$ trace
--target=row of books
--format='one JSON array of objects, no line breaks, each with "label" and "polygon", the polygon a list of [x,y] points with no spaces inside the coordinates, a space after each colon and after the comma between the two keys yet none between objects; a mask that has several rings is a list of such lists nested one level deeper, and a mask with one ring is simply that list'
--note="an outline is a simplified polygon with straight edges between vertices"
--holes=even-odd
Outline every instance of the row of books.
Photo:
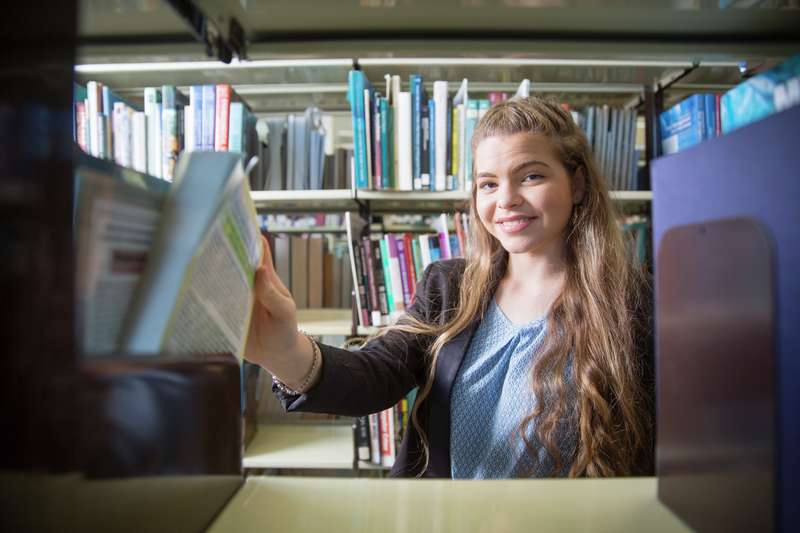
[{"label": "row of books", "polygon": [[256,118],[228,84],[190,86],[188,97],[171,85],[144,88],[143,110],[121,99],[100,82],[89,81],[85,87],[76,84],[74,108],[74,139],[83,150],[96,157],[113,160],[119,165],[170,181],[175,176],[175,165],[181,151],[227,151],[253,155],[257,153]]},{"label": "row of books", "polygon": [[455,236],[450,233],[447,214],[442,214],[438,221],[435,233],[414,235],[410,233],[394,234],[366,233],[363,222],[348,212],[345,219],[355,299],[360,326],[379,326],[391,323],[411,305],[417,283],[425,268],[433,261],[455,257],[463,257],[470,229],[468,217],[460,213],[454,215]]},{"label": "row of books", "polygon": [[640,153],[635,149],[636,139],[637,115],[635,110],[614,108],[605,105],[596,107],[592,106],[572,113],[577,124],[584,130],[596,160],[610,190],[638,190],[637,175],[637,165]]},{"label": "row of books", "polygon": [[[351,70],[348,77],[348,98],[351,108],[354,143],[354,172],[355,188],[362,189],[427,190],[470,190],[472,179],[472,156],[470,142],[475,125],[490,106],[490,99],[469,99],[468,80],[464,79],[451,99],[448,81],[434,80],[430,99],[421,75],[413,74],[408,79],[409,91],[403,91],[400,76],[386,74],[383,92],[376,90],[361,70]],[[530,83],[525,79],[516,94],[528,97]]]},{"label": "row of books", "polygon": [[269,235],[275,269],[280,279],[290,291],[298,309],[334,308],[338,309],[351,307],[352,277],[350,270],[349,251],[346,242],[331,235],[310,234],[296,235]]},{"label": "row of books", "polygon": [[[326,153],[326,144],[332,124],[330,117],[324,116],[319,108],[309,107],[301,114],[289,114],[284,117],[274,117],[264,120],[267,130],[265,147],[263,145],[260,157],[263,163],[252,185],[254,190],[316,190],[328,188],[337,169],[345,172],[338,181],[339,188],[346,188],[346,160],[335,168],[333,150],[330,155]],[[346,157],[339,153],[338,158]],[[326,128],[325,122],[329,122]]]},{"label": "row of books", "polygon": [[416,395],[416,388],[394,406],[375,414],[356,418],[355,434],[356,452],[359,460],[386,467],[393,467],[401,441],[411,422],[411,413]]},{"label": "row of books", "polygon": [[668,154],[676,152],[703,141],[732,131],[750,123],[793,106],[800,104],[800,55],[796,55],[773,68],[750,78],[723,94],[709,93],[698,93],[689,96],[660,115],[660,129],[662,141],[662,154]]}]

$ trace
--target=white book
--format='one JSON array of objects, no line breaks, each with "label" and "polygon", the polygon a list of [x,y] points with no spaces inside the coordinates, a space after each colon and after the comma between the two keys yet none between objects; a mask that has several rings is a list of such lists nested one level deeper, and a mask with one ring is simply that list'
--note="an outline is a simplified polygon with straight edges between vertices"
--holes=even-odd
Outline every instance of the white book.
[{"label": "white book", "polygon": [[421,235],[419,239],[420,253],[422,261],[423,266],[423,270],[428,267],[432,261],[431,259],[429,243],[429,235]]},{"label": "white book", "polygon": [[114,141],[113,146],[113,159],[118,165],[125,166],[123,151],[123,134],[122,130],[123,126],[123,120],[122,115],[125,111],[125,105],[121,102],[116,102],[113,104],[112,127],[113,137]]},{"label": "white book", "polygon": [[[395,186],[396,188],[400,170],[399,169],[399,121],[395,115],[393,122],[394,147],[393,168],[395,179]],[[401,81],[399,75],[393,75],[391,78],[391,96],[390,103],[396,115],[398,111],[398,105],[399,95],[401,88]]]},{"label": "white book", "polygon": [[194,112],[191,104],[184,107],[183,120],[184,118],[184,151],[189,152],[194,151],[197,149],[195,145],[194,124]]},{"label": "white book", "polygon": [[412,160],[411,106],[411,96],[410,92],[399,92],[395,118],[398,124],[398,165],[397,186],[399,190],[408,191],[413,191]]},{"label": "white book", "polygon": [[447,133],[447,126],[449,109],[448,102],[448,81],[434,81],[433,88],[433,96],[435,108],[435,154],[434,187],[436,191],[446,191],[447,171],[446,167],[447,149],[447,143],[449,139]]},{"label": "white book", "polygon": [[144,112],[134,112],[132,116],[132,166],[136,171],[147,173],[147,144],[146,117]]},{"label": "white book", "polygon": [[87,101],[86,114],[89,125],[89,134],[88,141],[89,153],[93,156],[100,157],[99,127],[98,117],[102,104],[102,96],[101,98],[102,86],[98,82],[90,81],[87,84]]},{"label": "white book", "polygon": [[364,105],[364,117],[366,144],[367,174],[367,188],[370,189],[374,188],[374,178],[375,174],[372,161],[372,145],[371,122],[372,108],[370,98],[370,93],[369,89],[364,89],[363,93]]},{"label": "white book", "polygon": [[459,150],[458,155],[459,159],[457,163],[458,173],[457,177],[458,189],[463,190],[471,190],[466,187],[466,177],[467,173],[466,166],[467,159],[466,154],[469,149],[467,135],[467,119],[468,93],[468,79],[464,78],[456,95],[453,99],[453,104],[458,111],[459,119],[459,131],[457,132],[459,141]]},{"label": "white book", "polygon": [[161,177],[162,162],[161,159],[162,137],[161,132],[161,105],[159,101],[159,93],[158,89],[151,87],[145,88],[144,105],[144,111],[146,116],[147,136],[147,173],[155,177]]}]

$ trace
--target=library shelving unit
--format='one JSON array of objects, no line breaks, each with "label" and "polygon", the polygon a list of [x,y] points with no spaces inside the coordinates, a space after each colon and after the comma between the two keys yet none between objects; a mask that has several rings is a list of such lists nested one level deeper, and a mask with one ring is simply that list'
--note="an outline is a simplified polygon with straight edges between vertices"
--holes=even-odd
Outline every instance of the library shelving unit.
[{"label": "library shelving unit", "polygon": [[[29,472],[71,472],[84,467],[69,452],[76,432],[61,431],[55,452],[46,448],[69,420],[84,428],[80,388],[63,387],[64,371],[79,365],[70,338],[74,323],[70,236],[71,210],[68,109],[73,61],[77,80],[97,79],[132,99],[147,85],[229,82],[258,115],[302,109],[311,104],[332,112],[347,111],[345,73],[356,65],[371,79],[380,80],[385,72],[399,74],[420,73],[426,81],[471,79],[477,91],[510,90],[520,79],[531,79],[533,93],[552,95],[574,106],[601,103],[638,108],[645,121],[645,166],[659,154],[656,121],[660,108],[691,92],[729,89],[751,70],[774,64],[799,50],[800,13],[795,2],[725,2],[653,0],[632,5],[628,2],[499,2],[475,0],[423,3],[373,0],[345,3],[320,0],[119,2],[115,0],[91,0],[50,3],[33,0],[16,4],[4,18],[4,67],[3,136],[7,157],[0,166],[9,178],[0,192],[13,231],[2,232],[18,259],[2,271],[4,287],[15,288],[7,304],[16,311],[25,309],[26,328],[16,320],[3,321],[10,355],[3,358],[3,391],[18,391],[11,421],[25,457],[3,464]],[[58,517],[80,515],[76,530],[101,529],[111,523],[134,530],[145,521],[165,529],[260,530],[266,522],[281,532],[326,528],[379,529],[384,520],[397,531],[519,529],[537,523],[554,530],[593,528],[606,531],[685,531],[686,527],[657,500],[655,479],[497,481],[479,483],[401,481],[396,484],[348,480],[347,490],[338,480],[237,478],[213,499],[200,485],[221,482],[214,471],[202,470],[203,475],[158,482],[159,498],[141,478],[87,481],[61,501],[80,501],[80,507],[49,506],[54,531],[63,526]],[[279,200],[266,194],[254,196],[260,209],[271,210],[281,203],[288,210],[316,210],[341,211],[368,202],[373,213],[405,210],[399,197],[345,192],[338,198],[305,199],[293,192]],[[29,130],[46,138],[50,150],[32,151],[18,125],[42,119],[49,110],[54,126]],[[44,487],[37,485],[21,508],[35,510],[42,506]],[[464,201],[455,194],[429,206],[435,212]],[[207,52],[227,62],[235,54],[248,59],[226,63],[208,59]],[[58,405],[71,406],[68,415],[52,414]],[[646,202],[646,193],[622,193]],[[142,413],[130,410],[131,424]],[[33,529],[24,519],[18,530]],[[220,429],[207,423],[207,433]]]}]

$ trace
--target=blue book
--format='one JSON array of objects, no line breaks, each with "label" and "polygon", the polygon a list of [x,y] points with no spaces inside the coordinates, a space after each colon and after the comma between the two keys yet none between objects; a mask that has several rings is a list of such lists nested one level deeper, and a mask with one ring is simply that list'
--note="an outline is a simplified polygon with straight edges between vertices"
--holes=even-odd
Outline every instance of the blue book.
[{"label": "blue book", "polygon": [[215,147],[214,143],[215,133],[216,105],[216,87],[213,85],[202,85],[202,126],[201,143],[198,148],[200,150],[213,151]]},{"label": "blue book", "polygon": [[366,150],[366,127],[364,113],[364,91],[366,87],[366,79],[364,73],[358,70],[350,70],[348,77],[348,99],[350,103],[352,120],[354,143],[354,157],[355,161],[354,172],[355,188],[360,189],[369,189],[369,174]]},{"label": "blue book", "polygon": [[192,135],[192,145],[195,150],[203,150],[203,86],[199,85],[194,85],[190,87],[189,96],[189,100],[192,114],[193,128],[193,132],[186,132],[187,136]]},{"label": "blue book", "polygon": [[381,164],[381,189],[389,189],[391,184],[391,175],[393,164],[390,165],[391,148],[390,143],[390,138],[389,134],[391,129],[390,122],[391,118],[387,97],[382,96],[378,98],[380,110]]},{"label": "blue book", "polygon": [[421,169],[422,165],[421,160],[422,152],[421,148],[422,128],[422,79],[420,75],[416,74],[412,74],[409,78],[411,98],[411,121],[412,145],[412,168],[413,190],[419,190],[421,183]]},{"label": "blue book", "polygon": [[738,85],[723,95],[721,99],[722,127],[723,133],[727,133],[755,121],[780,111],[787,109],[800,103],[800,53],[772,69],[753,77]]},{"label": "blue book", "polygon": [[717,118],[716,105],[716,95],[713,93],[706,93],[705,96],[705,139],[711,139],[716,137],[716,122]]},{"label": "blue book", "polygon": [[428,190],[434,190],[434,180],[432,175],[435,173],[436,164],[435,163],[436,156],[435,141],[435,102],[431,97],[428,101],[429,131],[429,168],[431,176],[429,182]]},{"label": "blue book", "polygon": [[241,102],[233,102],[230,104],[229,119],[229,142],[228,151],[244,153],[244,104]]},{"label": "blue book", "polygon": [[660,115],[659,119],[662,144],[662,153],[666,155],[677,152],[700,142],[706,138],[705,130],[706,126],[704,113],[705,107],[705,96],[701,94],[695,94],[688,97]]}]

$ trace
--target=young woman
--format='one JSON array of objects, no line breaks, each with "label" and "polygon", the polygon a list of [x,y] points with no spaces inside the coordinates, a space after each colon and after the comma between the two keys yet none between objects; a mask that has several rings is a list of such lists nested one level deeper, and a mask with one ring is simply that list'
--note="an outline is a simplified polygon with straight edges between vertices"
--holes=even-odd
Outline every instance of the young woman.
[{"label": "young woman", "polygon": [[353,352],[322,345],[297,332],[294,301],[273,270],[268,248],[256,278],[256,301],[245,357],[267,369],[276,377],[274,388],[288,410],[327,412],[355,416],[386,410],[414,387],[419,387],[410,427],[403,440],[392,475],[475,478],[637,475],[653,472],[653,390],[649,295],[645,278],[629,257],[605,186],[591,155],[587,140],[568,113],[550,101],[516,98],[493,106],[479,122],[473,136],[474,176],[470,207],[475,229],[468,258],[439,261],[428,266],[417,288],[414,303],[400,321]]}]

